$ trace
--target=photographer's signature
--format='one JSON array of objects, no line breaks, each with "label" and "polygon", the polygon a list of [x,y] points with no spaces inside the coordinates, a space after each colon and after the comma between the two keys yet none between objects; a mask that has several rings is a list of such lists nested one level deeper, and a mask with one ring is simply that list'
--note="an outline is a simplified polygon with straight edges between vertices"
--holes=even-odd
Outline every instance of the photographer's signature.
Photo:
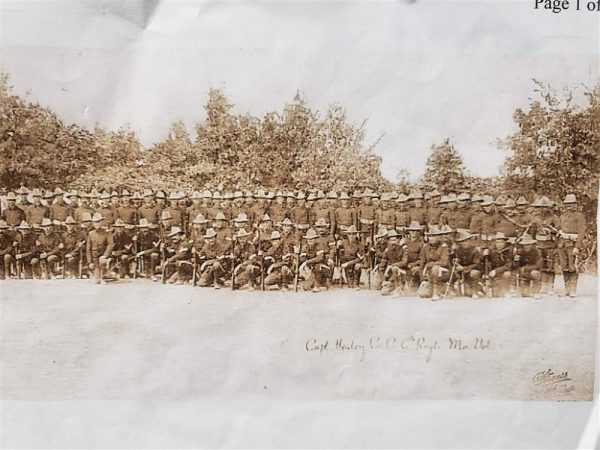
[{"label": "photographer's signature", "polygon": [[575,386],[569,382],[573,380],[568,376],[568,371],[560,372],[554,372],[551,368],[537,372],[532,378],[532,383],[537,386],[545,387],[548,390],[559,390],[565,393],[575,391]]}]

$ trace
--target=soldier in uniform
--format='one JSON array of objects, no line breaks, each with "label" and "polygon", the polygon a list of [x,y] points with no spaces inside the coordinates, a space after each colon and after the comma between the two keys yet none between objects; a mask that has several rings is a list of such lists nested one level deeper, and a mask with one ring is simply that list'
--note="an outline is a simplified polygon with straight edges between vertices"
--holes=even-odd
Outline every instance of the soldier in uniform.
[{"label": "soldier in uniform", "polygon": [[422,237],[423,227],[418,221],[412,221],[407,228],[409,236],[403,246],[403,256],[398,266],[406,272],[409,289],[415,290],[420,285],[423,262],[423,250],[424,242]]},{"label": "soldier in uniform", "polygon": [[41,224],[42,232],[37,238],[34,256],[31,260],[31,264],[33,272],[39,275],[41,274],[41,278],[48,279],[59,274],[57,266],[60,259],[61,250],[64,248],[60,234],[53,230],[52,221],[48,218],[43,218]]},{"label": "soldier in uniform", "polygon": [[409,211],[410,219],[412,223],[414,221],[420,224],[425,224],[425,210],[423,206],[423,195],[420,191],[416,190],[410,194],[408,199],[412,201],[412,205]]},{"label": "soldier in uniform", "polygon": [[43,218],[50,218],[50,212],[48,207],[41,204],[41,193],[38,189],[34,189],[32,193],[33,203],[26,211],[26,220],[32,227],[37,228],[41,223]]},{"label": "soldier in uniform", "polygon": [[481,279],[482,271],[482,257],[481,252],[474,241],[475,235],[463,231],[458,233],[455,239],[456,245],[453,249],[456,260],[454,271],[459,281],[464,287],[464,294],[475,299],[479,298],[480,287],[479,283]]},{"label": "soldier in uniform", "polygon": [[10,228],[5,220],[0,220],[0,263],[1,261],[0,270],[0,279],[5,279],[11,276],[11,272],[13,245],[13,236],[10,232]]},{"label": "soldier in uniform", "polygon": [[372,272],[377,274],[375,285],[375,290],[381,290],[384,279],[384,275],[386,267],[385,251],[388,245],[388,232],[384,229],[380,229],[373,237],[374,241],[370,249],[369,248],[371,261],[370,265],[372,266]]},{"label": "soldier in uniform", "polygon": [[442,224],[442,218],[441,218],[443,210],[440,204],[441,197],[441,193],[435,189],[428,193],[428,201],[429,203],[425,210],[425,221],[428,227],[434,225],[438,225],[438,226]]},{"label": "soldier in uniform", "polygon": [[559,233],[558,248],[560,264],[563,271],[565,285],[566,295],[573,298],[576,297],[576,291],[578,279],[578,261],[583,243],[585,231],[585,216],[577,210],[577,202],[575,194],[567,194],[564,199],[563,203],[565,210],[559,219]]},{"label": "soldier in uniform", "polygon": [[31,226],[26,221],[22,221],[20,225],[17,228],[18,232],[15,239],[13,246],[15,254],[15,262],[17,266],[17,274],[22,273],[25,278],[31,278],[33,277],[31,262],[35,254],[36,248],[36,237],[32,230]]},{"label": "soldier in uniform", "polygon": [[340,206],[336,208],[334,213],[336,226],[336,233],[343,234],[347,231],[352,227],[358,232],[356,227],[357,223],[356,213],[354,209],[350,207],[350,198],[346,192],[341,192],[339,198],[340,202]]},{"label": "soldier in uniform", "polygon": [[103,192],[100,196],[98,200],[98,208],[95,210],[102,215],[106,224],[110,227],[114,223],[115,219],[115,212],[113,208],[109,203],[111,198],[109,192]]},{"label": "soldier in uniform", "polygon": [[200,276],[199,285],[203,287],[213,285],[218,289],[223,286],[223,282],[222,278],[226,273],[222,263],[226,256],[228,248],[218,245],[216,241],[217,233],[213,228],[208,228],[204,237],[205,242],[199,253],[199,257],[202,262],[199,270]]},{"label": "soldier in uniform", "polygon": [[76,223],[72,216],[67,216],[64,222],[64,225],[66,229],[60,236],[64,246],[63,251],[63,261],[65,272],[65,276],[72,277],[78,272],[77,268],[80,260],[83,256],[83,248],[86,242],[87,237],[76,231],[75,227]]},{"label": "soldier in uniform", "polygon": [[517,269],[519,272],[519,279],[522,296],[527,297],[533,295],[534,298],[540,298],[539,292],[541,281],[541,272],[543,261],[539,250],[535,245],[537,241],[527,234],[522,237],[520,244],[522,248],[518,255],[516,255]]},{"label": "soldier in uniform", "polygon": [[148,190],[144,190],[143,199],[143,204],[138,210],[138,216],[140,220],[143,218],[150,224],[158,225],[160,216],[159,210],[154,203],[152,191]]},{"label": "soldier in uniform", "polygon": [[450,268],[450,248],[448,244],[445,240],[453,231],[447,224],[440,227],[436,225],[430,225],[428,233],[428,241],[423,247],[423,255],[424,267],[421,279],[429,281],[432,289],[425,294],[420,291],[420,295],[427,297],[431,296],[432,300],[439,300],[443,282],[448,281]]},{"label": "soldier in uniform", "polygon": [[132,240],[134,243],[136,261],[139,260],[143,269],[145,277],[157,282],[157,278],[155,272],[160,255],[160,238],[157,232],[151,228],[151,225],[146,218],[141,218],[137,227],[139,231],[136,236],[133,236]]},{"label": "soldier in uniform", "polygon": [[360,198],[360,205],[358,208],[357,228],[372,240],[372,238],[376,230],[376,220],[377,212],[372,202],[371,191],[367,189],[361,194],[355,193],[354,196],[358,201]]},{"label": "soldier in uniform", "polygon": [[185,212],[179,202],[183,198],[182,193],[178,192],[172,192],[169,197],[170,205],[163,209],[162,213],[168,212],[171,217],[170,225],[178,227],[184,230],[185,225]]},{"label": "soldier in uniform", "polygon": [[306,204],[306,197],[304,192],[298,192],[295,206],[290,210],[289,215],[289,219],[294,225],[297,230],[299,235],[302,236],[310,226],[311,222],[311,210]]},{"label": "soldier in uniform", "polygon": [[7,207],[1,211],[1,216],[2,220],[6,222],[9,227],[13,228],[18,226],[22,222],[26,220],[26,216],[24,211],[16,205],[17,198],[13,192],[9,192],[6,197],[7,203]]},{"label": "soldier in uniform", "polygon": [[293,259],[295,252],[294,246],[299,245],[294,238],[291,225],[286,225],[286,220],[290,222],[287,217],[282,223],[284,236],[278,231],[274,230],[271,235],[271,244],[266,253],[265,259],[270,262],[267,269],[267,274],[264,282],[266,287],[277,285],[284,292],[288,290],[288,285],[293,281],[296,261]]},{"label": "soldier in uniform", "polygon": [[72,193],[68,196],[72,204],[76,206],[73,212],[75,221],[80,223],[84,223],[82,219],[84,214],[90,215],[90,219],[94,212],[93,208],[89,205],[89,194],[84,194],[80,197],[77,193]]},{"label": "soldier in uniform", "polygon": [[137,208],[133,205],[131,200],[130,193],[125,189],[121,194],[120,200],[120,204],[116,206],[115,211],[115,218],[119,218],[123,221],[125,225],[135,226],[138,222],[138,213]]},{"label": "soldier in uniform", "polygon": [[508,237],[499,231],[495,234],[494,246],[488,249],[483,249],[484,268],[489,278],[493,295],[497,297],[504,297],[509,290],[511,281],[512,255],[510,246],[508,244]]},{"label": "soldier in uniform", "polygon": [[133,256],[133,242],[131,234],[125,232],[126,223],[120,218],[115,221],[113,225],[114,231],[113,238],[114,246],[111,253],[111,257],[115,259],[116,270],[117,268],[119,277],[124,278],[130,278],[130,262]]},{"label": "soldier in uniform", "polygon": [[235,284],[241,286],[248,285],[248,290],[252,291],[260,287],[259,282],[264,270],[264,261],[262,257],[262,252],[254,244],[250,239],[251,233],[248,233],[244,228],[240,228],[235,235],[235,242],[233,250],[233,258],[232,265],[235,271]]},{"label": "soldier in uniform", "polygon": [[281,222],[287,217],[288,211],[285,201],[285,195],[282,191],[278,191],[275,196],[275,202],[271,206],[269,210],[270,212],[270,216],[274,224],[277,224]]},{"label": "soldier in uniform", "polygon": [[94,272],[96,283],[100,284],[104,278],[104,272],[108,271],[108,267],[110,260],[110,256],[114,245],[112,233],[107,230],[104,225],[104,217],[99,213],[95,213],[92,218],[93,228],[89,233],[87,238],[86,251],[87,260],[89,269]]},{"label": "soldier in uniform", "polygon": [[407,233],[406,229],[409,225],[411,221],[407,203],[408,201],[408,197],[405,193],[400,193],[396,201],[395,221],[397,234],[401,237],[404,237]]},{"label": "soldier in uniform", "polygon": [[327,289],[330,280],[333,273],[334,248],[329,246],[329,240],[327,236],[327,227],[320,227],[324,230],[322,236],[312,228],[309,229],[304,237],[306,241],[304,252],[306,255],[306,260],[301,266],[308,269],[310,272],[304,275],[305,283],[304,289],[316,292]]},{"label": "soldier in uniform", "polygon": [[71,206],[65,203],[63,194],[61,190],[57,188],[53,195],[53,202],[49,202],[50,218],[51,220],[55,221],[55,224],[59,222],[62,224],[66,219],[67,217],[72,215],[72,210]]},{"label": "soldier in uniform", "polygon": [[342,278],[345,276],[349,288],[360,289],[360,279],[362,271],[366,264],[366,251],[365,246],[360,237],[360,233],[354,224],[342,231],[347,238],[342,240],[339,250]]},{"label": "soldier in uniform", "polygon": [[188,282],[191,278],[193,265],[190,261],[191,252],[191,248],[187,239],[182,229],[178,226],[173,226],[168,234],[169,241],[165,248],[167,256],[166,260],[164,261],[166,278],[168,283],[173,284],[183,284]]},{"label": "soldier in uniform", "polygon": [[385,232],[387,244],[379,262],[380,269],[381,291],[382,295],[388,295],[392,293],[397,297],[400,296],[401,291],[405,281],[406,270],[400,266],[402,262],[404,254],[403,244],[398,239],[398,234],[394,229],[388,230],[381,228],[381,232]]},{"label": "soldier in uniform", "polygon": [[390,193],[384,192],[381,196],[381,209],[378,210],[376,216],[376,220],[378,228],[383,228],[387,230],[395,229],[396,226],[395,221],[395,212],[393,208],[393,202],[391,198]]},{"label": "soldier in uniform", "polygon": [[558,230],[560,226],[558,217],[552,211],[553,203],[548,197],[544,196],[531,203],[535,210],[535,214],[532,218],[532,235],[534,235],[537,242],[537,246],[541,253],[543,262],[542,269],[542,286],[540,292],[545,294],[554,295],[555,267],[557,256]]}]

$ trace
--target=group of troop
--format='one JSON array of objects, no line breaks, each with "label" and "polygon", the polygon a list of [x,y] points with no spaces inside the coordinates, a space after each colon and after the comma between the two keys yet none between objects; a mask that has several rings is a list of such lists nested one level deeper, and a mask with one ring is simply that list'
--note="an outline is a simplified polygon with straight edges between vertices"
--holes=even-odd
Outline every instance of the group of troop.
[{"label": "group of troop", "polygon": [[60,189],[42,191],[23,188],[2,196],[0,228],[0,278],[94,278],[98,283],[127,278],[144,278],[171,283],[255,290],[302,289],[316,292],[338,286],[381,290],[383,295],[410,293],[437,300],[451,296],[497,296],[514,295],[538,298],[541,294],[553,292],[556,269],[562,270],[566,294],[575,297],[579,260],[586,224],[574,194],[568,194],[559,205],[543,195],[532,199],[459,193],[419,192],[404,193],[364,191],[348,192],[238,192],[222,194],[208,190],[188,193],[145,190],[141,192],[118,191],[65,192]]}]

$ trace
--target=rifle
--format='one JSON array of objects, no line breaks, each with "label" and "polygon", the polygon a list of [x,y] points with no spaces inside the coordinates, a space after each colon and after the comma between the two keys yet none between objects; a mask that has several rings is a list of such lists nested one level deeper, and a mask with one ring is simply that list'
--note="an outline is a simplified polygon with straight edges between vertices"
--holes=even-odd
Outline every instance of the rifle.
[{"label": "rifle", "polygon": [[487,297],[492,297],[492,293],[491,282],[489,275],[490,271],[490,263],[489,254],[485,255],[484,256],[484,281],[485,293]]},{"label": "rifle", "polygon": [[165,249],[164,242],[161,247],[161,278],[162,284],[166,284],[166,268],[167,262],[165,253]]},{"label": "rifle", "polygon": [[295,248],[294,247],[295,259],[296,264],[295,264],[294,285],[294,292],[298,292],[299,269],[300,268],[299,259],[299,251],[300,249],[298,245],[297,249]]},{"label": "rifle", "polygon": [[232,291],[236,290],[235,275],[236,262],[235,259],[235,243],[236,239],[235,235],[232,235],[232,248],[231,252],[233,256],[232,259],[232,264],[231,283]]},{"label": "rifle", "polygon": [[[15,270],[17,275],[17,279],[21,279],[21,272],[19,262],[19,260],[15,258]],[[15,256],[19,254],[19,243],[17,242],[15,246]]]},{"label": "rifle", "polygon": [[65,276],[65,256],[64,252],[62,252],[61,259],[61,276],[64,280]]},{"label": "rifle", "polygon": [[194,288],[197,284],[197,276],[198,262],[198,258],[195,249],[195,247],[192,247],[193,267],[192,276],[193,284]]},{"label": "rifle", "polygon": [[450,288],[450,284],[452,284],[452,278],[454,275],[454,269],[456,268],[456,264],[458,260],[455,256],[454,258],[454,261],[452,261],[452,270],[450,270],[450,278],[449,276],[448,281],[446,284],[446,289],[444,292],[444,298],[448,297],[448,291]]},{"label": "rifle", "polygon": [[83,255],[83,248],[81,245],[79,248],[79,260],[78,273],[79,279],[82,279],[82,273]]}]

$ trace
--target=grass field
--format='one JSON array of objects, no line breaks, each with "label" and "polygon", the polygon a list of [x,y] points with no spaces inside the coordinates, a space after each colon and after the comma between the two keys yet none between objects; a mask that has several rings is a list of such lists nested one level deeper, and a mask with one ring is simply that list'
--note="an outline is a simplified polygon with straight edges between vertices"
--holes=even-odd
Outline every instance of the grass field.
[{"label": "grass field", "polygon": [[596,334],[596,277],[581,278],[578,298],[572,299],[561,297],[535,299],[453,299],[437,302],[409,297],[389,298],[372,291],[335,290],[321,293],[248,292],[165,285],[138,279],[98,286],[89,280],[0,281],[1,399],[24,400],[77,399],[174,399],[216,397],[223,398],[316,399],[504,399],[583,400],[592,399]]}]

